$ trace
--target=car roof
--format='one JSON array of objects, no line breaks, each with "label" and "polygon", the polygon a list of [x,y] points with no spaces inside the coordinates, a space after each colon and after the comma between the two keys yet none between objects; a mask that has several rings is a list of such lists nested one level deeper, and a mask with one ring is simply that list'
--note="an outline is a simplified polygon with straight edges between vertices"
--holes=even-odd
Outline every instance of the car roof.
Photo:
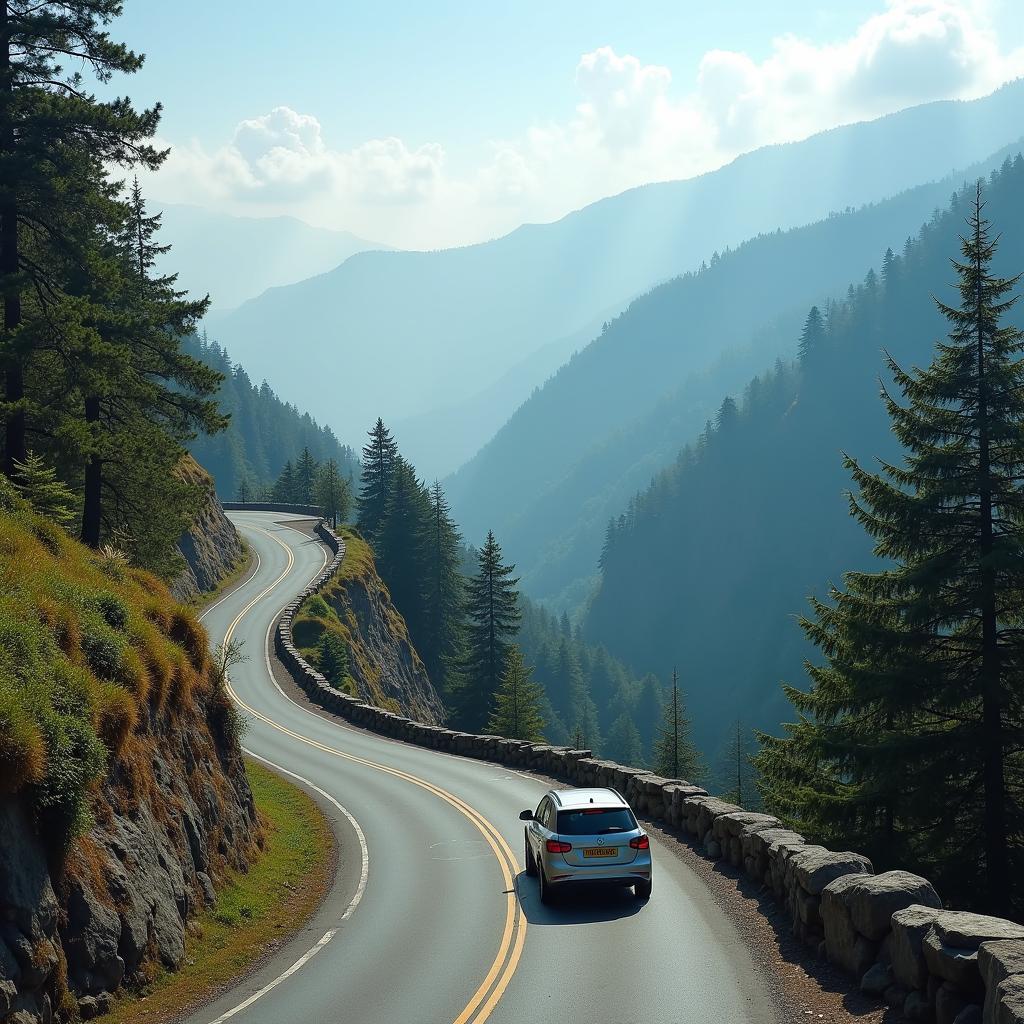
[{"label": "car roof", "polygon": [[551,794],[559,809],[572,809],[594,805],[610,807],[628,806],[623,797],[613,789],[605,788],[580,788],[578,789],[552,790]]}]

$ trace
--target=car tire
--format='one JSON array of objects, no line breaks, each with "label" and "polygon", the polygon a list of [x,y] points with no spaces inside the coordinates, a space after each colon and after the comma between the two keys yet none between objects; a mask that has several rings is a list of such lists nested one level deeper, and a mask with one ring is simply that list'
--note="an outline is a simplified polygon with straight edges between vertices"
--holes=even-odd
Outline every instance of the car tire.
[{"label": "car tire", "polygon": [[652,880],[640,881],[635,882],[633,887],[636,898],[646,900],[650,898],[652,890]]},{"label": "car tire", "polygon": [[527,876],[532,877],[537,874],[537,868],[536,863],[533,857],[528,837],[525,840],[525,852],[524,859],[525,867],[524,869]]},{"label": "car tire", "polygon": [[542,865],[537,865],[538,885],[540,903],[550,906],[554,901],[554,894],[549,884],[546,880],[546,876]]}]

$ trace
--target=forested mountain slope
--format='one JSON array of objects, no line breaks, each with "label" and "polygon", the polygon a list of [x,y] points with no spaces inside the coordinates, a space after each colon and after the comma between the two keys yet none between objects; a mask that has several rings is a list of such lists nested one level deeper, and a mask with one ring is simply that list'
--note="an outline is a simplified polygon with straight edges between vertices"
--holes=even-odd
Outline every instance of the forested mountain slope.
[{"label": "forested mountain slope", "polygon": [[763,235],[716,259],[709,266],[666,283],[636,301],[526,402],[488,445],[448,483],[467,536],[473,539],[494,528],[519,567],[527,593],[565,605],[586,597],[583,582],[595,572],[606,521],[661,468],[671,462],[682,444],[696,435],[726,392],[740,390],[752,376],[780,356],[792,356],[804,316],[811,305],[843,290],[890,245],[898,247],[965,181],[998,166],[1017,145],[958,175],[913,189],[880,203],[833,216],[810,226]]},{"label": "forested mountain slope", "polygon": [[242,366],[233,362],[227,351],[215,342],[193,336],[183,341],[183,349],[224,375],[218,398],[221,410],[231,416],[227,429],[215,435],[201,435],[189,444],[192,454],[214,479],[221,500],[236,500],[241,482],[246,481],[253,493],[273,483],[288,460],[294,460],[305,447],[319,463],[334,458],[342,476],[358,475],[358,462],[351,448],[341,444],[329,427],[320,425],[309,415],[277,397],[265,380],[257,387]]},{"label": "forested mountain slope", "polygon": [[[673,467],[661,473],[610,533],[603,557],[603,578],[585,623],[585,635],[598,638],[640,672],[676,662],[687,679],[696,737],[704,748],[715,746],[732,719],[774,730],[792,711],[779,688],[780,679],[802,685],[802,660],[809,652],[794,617],[804,612],[808,593],[822,594],[829,581],[840,583],[843,571],[874,565],[870,540],[849,514],[844,493],[851,484],[839,456],[843,450],[870,466],[875,458],[900,458],[879,393],[883,347],[905,366],[926,364],[948,325],[934,306],[932,295],[950,299],[955,275],[948,260],[958,255],[967,197],[961,192],[949,209],[929,222],[899,256],[890,257],[831,309],[824,335],[801,359],[751,382],[741,403],[723,402],[715,426],[681,454]],[[994,272],[1009,276],[1024,270],[1024,159],[1019,155],[989,181],[986,214],[1003,237]],[[1024,305],[1010,315],[1015,324],[1024,324]]]},{"label": "forested mountain slope", "polygon": [[[716,171],[691,180],[648,185],[586,207],[553,224],[524,226],[499,240],[441,252],[371,252],[356,254],[330,273],[287,287],[273,289],[213,322],[218,336],[257,379],[267,376],[287,399],[301,399],[312,414],[350,437],[379,415],[389,422],[461,403],[482,391],[535,350],[580,328],[601,310],[624,303],[654,283],[699,265],[710,253],[766,231],[807,223],[843,207],[875,201],[986,157],[1018,134],[1024,102],[1024,81],[973,103],[942,102],[911,109],[876,121],[834,129],[798,143],[757,150]],[[485,435],[481,419],[468,417],[443,448],[427,430],[401,441],[427,478],[458,467]],[[346,390],[346,402],[338,403],[337,377],[314,371],[322,358],[334,359],[360,387]],[[491,407],[494,425],[513,410]]]},{"label": "forested mountain slope", "polygon": [[272,287],[291,284],[333,269],[354,253],[391,247],[360,238],[348,232],[314,227],[295,218],[283,216],[260,218],[233,216],[190,205],[168,204],[161,207],[164,239],[174,248],[164,261],[167,272],[178,272],[180,286],[200,297],[209,292],[214,308],[227,310],[235,307]]}]

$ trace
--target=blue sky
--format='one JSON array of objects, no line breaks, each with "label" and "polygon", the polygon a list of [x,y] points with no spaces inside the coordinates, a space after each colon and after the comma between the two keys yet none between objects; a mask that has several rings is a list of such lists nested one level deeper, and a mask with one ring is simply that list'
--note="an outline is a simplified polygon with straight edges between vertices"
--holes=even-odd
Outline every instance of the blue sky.
[{"label": "blue sky", "polygon": [[503,4],[452,2],[353,4],[311,0],[296,6],[257,0],[128,0],[114,33],[148,56],[146,67],[132,80],[113,83],[141,103],[160,98],[166,109],[161,135],[175,150],[168,167],[146,186],[156,196],[254,216],[284,212],[400,245],[431,246],[463,242],[503,232],[523,221],[552,219],[577,206],[644,181],[687,176],[719,165],[739,152],[930,99],[981,94],[1024,71],[1024,4],[1019,0],[821,0],[623,3],[604,0]]}]

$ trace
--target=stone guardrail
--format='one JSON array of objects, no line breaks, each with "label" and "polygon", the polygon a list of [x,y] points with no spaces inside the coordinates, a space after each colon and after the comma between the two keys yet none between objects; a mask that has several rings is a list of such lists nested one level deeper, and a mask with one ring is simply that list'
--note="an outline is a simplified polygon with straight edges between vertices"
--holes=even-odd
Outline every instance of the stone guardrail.
[{"label": "stone guardrail", "polygon": [[339,692],[300,656],[292,641],[292,619],[303,600],[320,590],[339,567],[344,556],[344,542],[321,521],[315,531],[336,557],[282,613],[274,635],[277,655],[310,699],[352,723],[389,737],[454,754],[478,758],[550,776],[573,785],[615,788],[627,798],[637,815],[693,838],[710,859],[723,859],[769,889],[791,919],[793,933],[818,956],[840,967],[858,982],[862,991],[903,1012],[905,1020],[950,1024],[1024,1024],[1024,926],[999,918],[942,909],[939,896],[927,879],[899,870],[876,875],[869,859],[856,853],[831,851],[790,830],[772,815],[746,811],[682,780],[661,778],[646,770],[594,758],[591,751],[462,732],[420,723]]},{"label": "stone guardrail", "polygon": [[260,511],[290,513],[321,518],[325,514],[322,506],[285,503],[263,502],[239,502],[225,501],[220,503],[225,511]]}]

